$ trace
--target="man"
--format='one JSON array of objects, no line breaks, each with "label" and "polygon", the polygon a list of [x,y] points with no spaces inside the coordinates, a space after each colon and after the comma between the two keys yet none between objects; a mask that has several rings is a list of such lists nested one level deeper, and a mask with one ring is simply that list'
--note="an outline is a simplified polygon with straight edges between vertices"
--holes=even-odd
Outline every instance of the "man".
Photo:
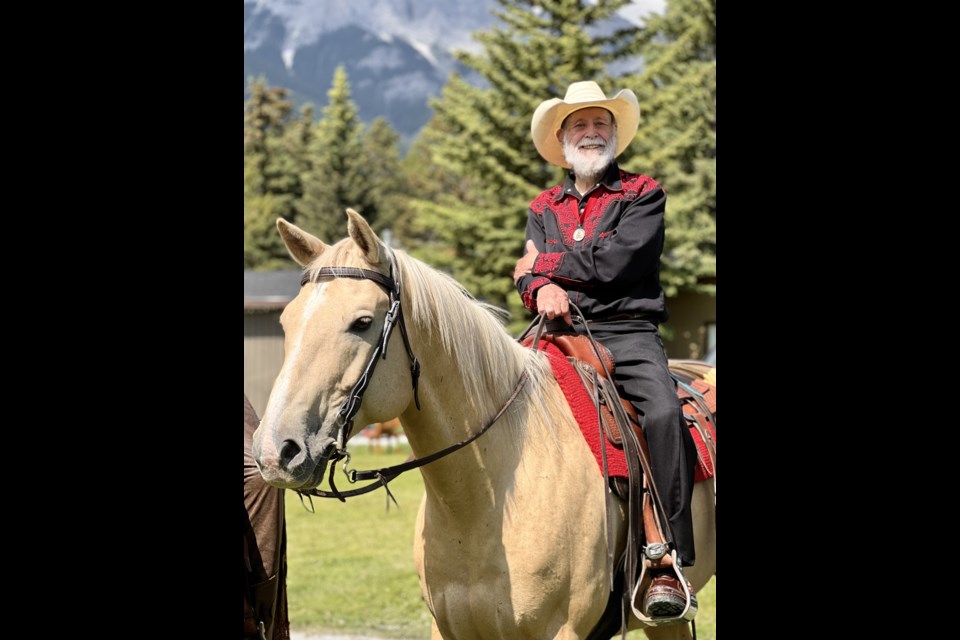
[{"label": "man", "polygon": [[[616,365],[615,376],[621,392],[638,410],[649,447],[653,477],[672,531],[674,545],[683,566],[691,566],[695,560],[690,506],[696,450],[681,415],[675,383],[671,378],[657,325],[668,317],[659,276],[659,262],[664,240],[665,192],[650,176],[622,172],[615,158],[628,147],[637,130],[640,116],[637,98],[631,90],[623,90],[609,100],[594,81],[571,83],[563,100],[555,98],[540,103],[532,117],[532,138],[540,155],[551,164],[570,169],[564,183],[542,192],[530,205],[526,230],[526,253],[516,264],[514,280],[527,309],[571,323],[570,301],[582,311],[593,336],[613,353]],[[657,574],[643,604],[647,615],[680,615],[686,603],[680,584],[672,573]]]},{"label": "man", "polygon": [[244,394],[244,634],[244,640],[289,640],[289,626],[286,591],[286,548],[284,498],[283,490],[268,485],[263,479],[252,456],[252,436],[260,422],[249,400]]}]

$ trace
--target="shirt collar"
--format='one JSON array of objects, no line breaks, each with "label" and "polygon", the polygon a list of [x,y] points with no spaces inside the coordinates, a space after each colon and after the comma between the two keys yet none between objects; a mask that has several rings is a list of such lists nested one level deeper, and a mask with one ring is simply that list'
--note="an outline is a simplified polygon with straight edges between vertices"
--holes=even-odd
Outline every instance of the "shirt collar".
[{"label": "shirt collar", "polygon": [[[622,184],[620,177],[620,169],[615,159],[610,164],[599,182],[609,191],[623,191]],[[572,170],[568,170],[562,189],[557,195],[553,201],[558,202],[566,195],[571,195],[576,191],[575,182],[575,178]]]}]

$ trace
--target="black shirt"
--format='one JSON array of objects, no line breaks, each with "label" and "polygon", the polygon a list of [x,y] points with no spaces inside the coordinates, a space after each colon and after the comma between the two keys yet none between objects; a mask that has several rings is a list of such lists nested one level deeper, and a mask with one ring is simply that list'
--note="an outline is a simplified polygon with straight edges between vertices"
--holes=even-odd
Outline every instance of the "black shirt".
[{"label": "black shirt", "polygon": [[525,238],[533,241],[540,253],[530,274],[518,279],[517,287],[527,308],[536,312],[535,291],[551,282],[566,290],[571,301],[579,307],[587,319],[596,320],[627,314],[641,314],[655,322],[667,320],[664,293],[659,280],[659,263],[664,241],[664,215],[666,195],[658,183],[648,176],[621,171],[615,161],[608,168],[600,182],[584,196],[579,195],[571,171],[563,184],[544,191],[530,204]]}]

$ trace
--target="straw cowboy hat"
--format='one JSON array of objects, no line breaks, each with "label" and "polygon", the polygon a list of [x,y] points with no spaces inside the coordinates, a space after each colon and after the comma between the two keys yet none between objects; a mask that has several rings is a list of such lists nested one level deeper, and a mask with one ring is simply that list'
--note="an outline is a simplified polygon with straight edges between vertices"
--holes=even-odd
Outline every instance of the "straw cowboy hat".
[{"label": "straw cowboy hat", "polygon": [[571,167],[564,157],[561,143],[557,135],[565,118],[575,111],[590,107],[601,107],[613,113],[617,127],[617,145],[615,157],[620,155],[630,143],[637,132],[640,115],[638,101],[633,91],[626,89],[622,90],[612,98],[607,98],[598,85],[592,81],[573,82],[568,88],[564,99],[554,98],[542,102],[535,111],[531,123],[531,132],[533,141],[540,155],[551,164],[567,168]]}]

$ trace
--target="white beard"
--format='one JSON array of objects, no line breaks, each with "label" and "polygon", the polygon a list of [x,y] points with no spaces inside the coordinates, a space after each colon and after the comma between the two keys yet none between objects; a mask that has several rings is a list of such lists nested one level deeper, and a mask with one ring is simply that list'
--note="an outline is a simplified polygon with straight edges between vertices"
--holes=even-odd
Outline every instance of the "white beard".
[{"label": "white beard", "polygon": [[570,143],[568,136],[564,134],[563,147],[564,157],[571,166],[576,177],[587,179],[599,180],[606,169],[614,159],[617,143],[616,131],[614,130],[609,140],[604,143],[603,139],[598,136],[580,139],[579,147],[600,144],[605,146],[598,151],[592,150],[585,152]]}]

